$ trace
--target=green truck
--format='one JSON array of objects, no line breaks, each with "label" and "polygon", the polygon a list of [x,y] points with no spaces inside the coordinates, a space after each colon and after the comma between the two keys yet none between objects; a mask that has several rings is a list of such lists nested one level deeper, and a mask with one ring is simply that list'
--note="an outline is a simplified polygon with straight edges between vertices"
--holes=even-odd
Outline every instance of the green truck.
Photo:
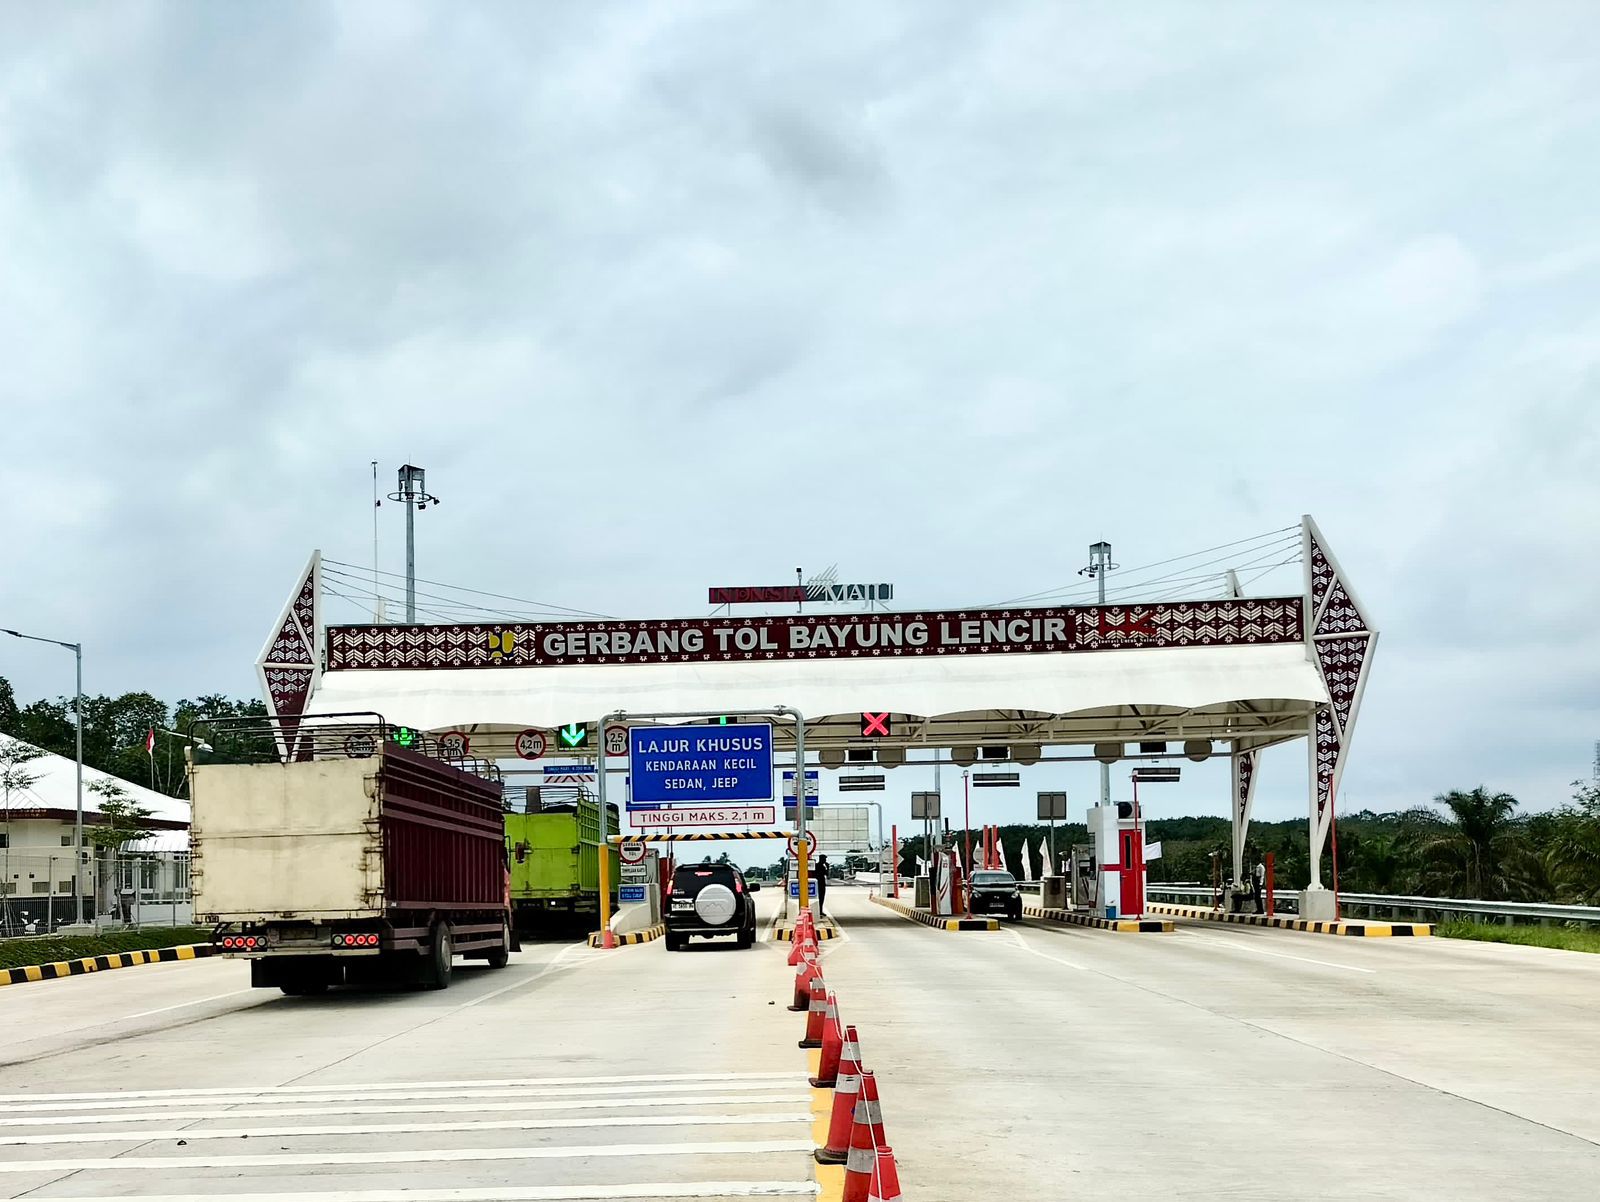
[{"label": "green truck", "polygon": [[[580,797],[574,801],[546,805],[531,812],[508,812],[505,816],[506,842],[511,875],[510,890],[514,926],[519,934],[537,934],[599,921],[598,803],[590,797]],[[619,877],[618,851],[611,844],[609,881],[614,901]],[[617,829],[616,807],[608,806],[611,832]]]}]

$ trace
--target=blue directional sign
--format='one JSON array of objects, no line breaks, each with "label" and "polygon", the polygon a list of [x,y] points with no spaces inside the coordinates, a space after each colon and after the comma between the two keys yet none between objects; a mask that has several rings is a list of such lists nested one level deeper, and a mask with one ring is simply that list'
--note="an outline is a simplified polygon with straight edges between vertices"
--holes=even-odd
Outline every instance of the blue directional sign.
[{"label": "blue directional sign", "polygon": [[646,901],[646,892],[647,886],[643,884],[627,885],[619,885],[619,903],[639,903]]},{"label": "blue directional sign", "polygon": [[630,727],[629,736],[630,805],[645,807],[680,804],[695,805],[773,801],[774,795],[772,729],[770,722],[710,726]]},{"label": "blue directional sign", "polygon": [[[816,808],[818,804],[820,781],[820,771],[808,769],[806,773],[805,795],[808,810]],[[785,769],[782,774],[783,780],[782,795],[786,809],[791,812],[790,817],[794,808],[794,769]]]}]

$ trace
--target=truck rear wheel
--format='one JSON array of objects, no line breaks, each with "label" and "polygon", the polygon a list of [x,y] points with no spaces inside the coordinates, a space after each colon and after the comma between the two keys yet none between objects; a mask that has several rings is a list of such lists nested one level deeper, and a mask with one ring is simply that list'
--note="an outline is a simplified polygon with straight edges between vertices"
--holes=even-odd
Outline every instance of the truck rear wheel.
[{"label": "truck rear wheel", "polygon": [[425,989],[442,990],[448,987],[452,975],[454,953],[452,933],[448,923],[440,921],[434,929],[428,964],[425,969],[423,982]]},{"label": "truck rear wheel", "polygon": [[510,924],[503,924],[502,937],[502,946],[498,949],[490,951],[485,957],[487,965],[492,969],[499,969],[507,966],[510,953],[513,949],[513,939]]}]

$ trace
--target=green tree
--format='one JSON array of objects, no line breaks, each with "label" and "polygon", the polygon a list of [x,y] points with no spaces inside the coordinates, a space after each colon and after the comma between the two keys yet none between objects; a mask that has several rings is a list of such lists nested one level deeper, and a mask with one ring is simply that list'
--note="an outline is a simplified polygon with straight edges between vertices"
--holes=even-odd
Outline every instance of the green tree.
[{"label": "green tree", "polygon": [[97,851],[102,868],[101,878],[106,901],[126,921],[129,916],[122,913],[117,889],[119,852],[126,843],[139,841],[149,837],[154,831],[148,824],[153,814],[135,800],[117,779],[107,777],[94,780],[86,786],[98,799],[95,806],[101,820],[85,831],[85,838]]},{"label": "green tree", "polygon": [[1584,904],[1600,904],[1600,783],[1575,781],[1573,801],[1554,816],[1549,843],[1557,865],[1562,893],[1560,900]]},{"label": "green tree", "polygon": [[11,894],[10,848],[11,842],[10,817],[13,794],[24,793],[39,781],[40,775],[27,766],[44,755],[43,751],[17,739],[0,737],[0,793],[3,797],[3,825],[0,829],[0,853],[3,857],[3,875],[0,879],[0,923],[0,935],[13,933],[13,918]]},{"label": "green tree", "polygon": [[1504,899],[1513,891],[1513,877],[1508,870],[1520,846],[1519,833],[1514,817],[1519,802],[1507,793],[1491,793],[1481,786],[1469,791],[1452,790],[1434,798],[1450,812],[1443,830],[1424,837],[1419,847],[1424,887],[1435,889],[1447,896]]},{"label": "green tree", "polygon": [[0,675],[0,732],[9,732],[13,730],[17,722],[19,713],[12,684],[4,677]]}]

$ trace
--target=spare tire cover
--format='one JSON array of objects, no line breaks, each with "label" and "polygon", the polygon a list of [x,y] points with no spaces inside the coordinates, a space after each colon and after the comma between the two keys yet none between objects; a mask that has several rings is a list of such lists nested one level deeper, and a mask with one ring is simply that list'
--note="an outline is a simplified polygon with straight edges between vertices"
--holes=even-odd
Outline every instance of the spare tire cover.
[{"label": "spare tire cover", "polygon": [[734,916],[736,908],[735,894],[727,886],[720,884],[709,884],[702,888],[696,896],[694,904],[695,912],[706,925],[720,926],[728,924]]}]

